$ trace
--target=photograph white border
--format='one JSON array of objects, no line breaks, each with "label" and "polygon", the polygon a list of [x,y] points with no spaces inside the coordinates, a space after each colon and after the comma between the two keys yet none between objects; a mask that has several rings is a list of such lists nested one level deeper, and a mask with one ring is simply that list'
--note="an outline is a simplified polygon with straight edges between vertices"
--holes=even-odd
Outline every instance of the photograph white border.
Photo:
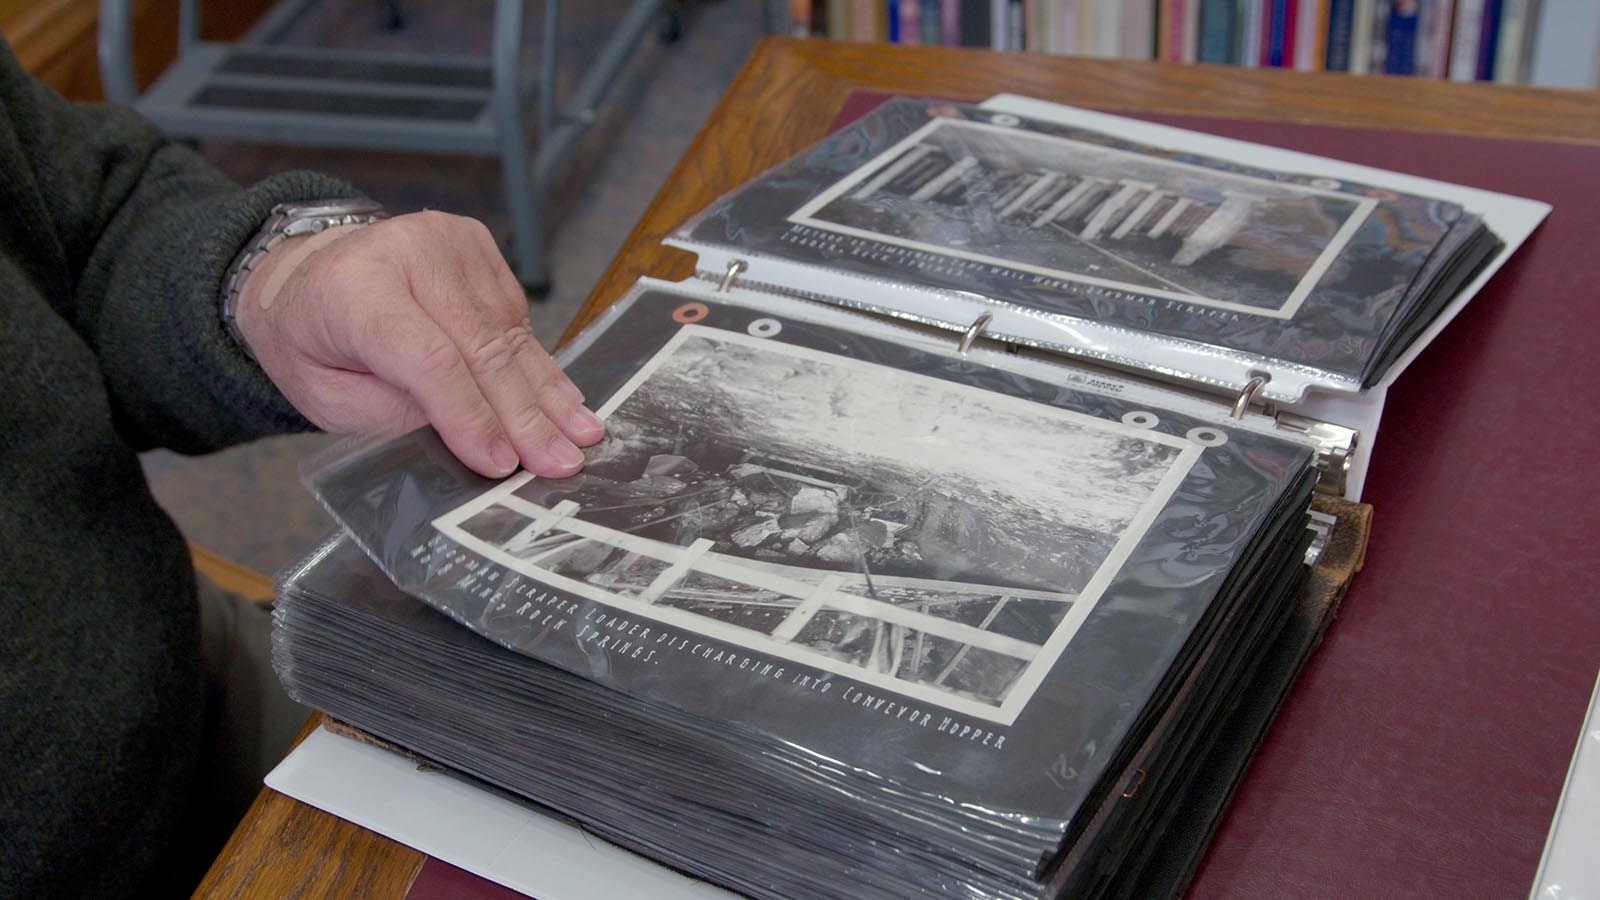
[{"label": "photograph white border", "polygon": [[[791,223],[908,248],[922,250],[1067,281],[1277,319],[1291,319],[1376,206],[1377,199],[1293,182],[1285,182],[1246,175],[1023,129],[938,116],[813,198],[787,218]],[[1354,209],[1278,309],[1242,304],[1224,299],[1156,288],[1040,266],[1009,259],[837,224],[815,217],[820,210],[851,190],[940,128],[967,128],[997,132],[1029,139],[1093,148],[1094,152],[1136,158],[1143,162],[1202,172],[1220,180],[1267,185],[1278,191],[1288,188],[1310,195],[1331,197],[1354,203]]]},{"label": "photograph white border", "polygon": [[[535,477],[526,471],[509,478],[470,501],[432,520],[433,527],[465,548],[508,569],[598,603],[744,649],[797,662],[938,707],[1002,725],[1013,724],[1149,528],[1205,449],[1188,439],[911,372],[890,370],[896,378],[925,381],[955,394],[982,395],[987,403],[1041,416],[1056,416],[1083,426],[1177,448],[1179,452],[1075,599],[1066,591],[1062,600],[1072,599],[1071,609],[1013,682],[1002,704],[995,706],[851,664],[829,655],[694,612],[655,604],[541,568],[465,531],[461,525],[490,506],[506,507],[527,516],[540,531],[565,531],[662,560],[679,573],[693,570],[774,590],[803,602],[890,620],[884,609],[893,605],[837,590],[839,579],[824,578],[797,597],[792,581],[773,571],[776,567],[732,556],[708,553],[710,541],[686,547],[643,538],[571,517],[577,504],[564,503],[550,509],[513,495]],[[883,370],[874,364],[737,332],[685,324],[596,413],[606,420],[687,340],[698,337],[759,347],[766,351],[848,368]],[[960,590],[1021,596],[1038,592],[961,583]],[[962,633],[972,627],[951,622],[951,628]]]}]

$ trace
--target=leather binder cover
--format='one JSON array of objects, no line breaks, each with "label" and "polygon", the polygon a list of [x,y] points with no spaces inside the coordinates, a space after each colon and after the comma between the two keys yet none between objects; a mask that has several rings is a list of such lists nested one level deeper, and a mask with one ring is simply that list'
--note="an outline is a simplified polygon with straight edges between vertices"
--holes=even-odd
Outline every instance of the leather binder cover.
[{"label": "leather binder cover", "polygon": [[[1363,497],[1377,512],[1365,568],[1341,607],[1340,616],[1285,703],[1214,839],[1191,888],[1191,897],[1360,896],[1523,896],[1529,891],[1587,703],[1599,650],[1600,514],[1585,476],[1600,440],[1600,251],[1600,146],[1187,116],[1143,116],[1167,124],[1540,200],[1555,207],[1547,221],[1391,388]],[[860,115],[888,96],[862,92],[848,100],[836,125]]]}]

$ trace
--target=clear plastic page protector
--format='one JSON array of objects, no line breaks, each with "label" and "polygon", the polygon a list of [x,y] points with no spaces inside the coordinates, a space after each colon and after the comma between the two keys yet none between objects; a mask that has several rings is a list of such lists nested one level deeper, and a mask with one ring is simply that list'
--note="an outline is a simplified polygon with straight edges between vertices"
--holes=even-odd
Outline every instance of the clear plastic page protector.
[{"label": "clear plastic page protector", "polygon": [[1053,829],[1077,813],[1130,728],[1151,704],[1212,605],[1312,460],[1308,448],[1205,419],[982,365],[969,359],[761,308],[639,287],[564,353],[564,367],[608,425],[580,475],[555,481],[521,474],[496,484],[464,469],[429,429],[343,453],[308,475],[313,491],[398,586],[489,639],[567,671],[701,718],[755,731],[901,789],[1009,819],[1021,827]]},{"label": "clear plastic page protector", "polygon": [[806,277],[806,269],[924,286],[924,297],[876,311],[966,327],[974,297],[995,311],[990,334],[1207,383],[1239,387],[1254,368],[1274,374],[1264,396],[1294,402],[1308,388],[1353,392],[1376,381],[1400,322],[1443,305],[1424,273],[1428,260],[1456,258],[1464,246],[1473,251],[1469,267],[1482,264],[1481,223],[1456,203],[1333,178],[1257,168],[1177,149],[1143,144],[1104,132],[948,102],[898,99],[883,106],[713,204],[676,233],[674,242],[702,253],[706,269],[737,256],[751,261],[749,277],[805,292],[823,282],[840,302],[873,309],[829,276]]}]

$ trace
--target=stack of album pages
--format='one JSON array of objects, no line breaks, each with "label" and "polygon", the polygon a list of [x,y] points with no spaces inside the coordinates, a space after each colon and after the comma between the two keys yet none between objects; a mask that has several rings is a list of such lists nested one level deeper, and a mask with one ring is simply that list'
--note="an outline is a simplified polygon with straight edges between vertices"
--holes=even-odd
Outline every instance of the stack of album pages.
[{"label": "stack of album pages", "polygon": [[[672,284],[646,279],[562,351],[561,363],[608,427],[578,476],[487,481],[463,467],[430,430],[339,448],[307,480],[344,529],[283,576],[276,613],[275,663],[291,695],[382,741],[515,796],[673,868],[753,897],[1147,897],[1178,891],[1266,719],[1241,739],[1227,728],[1291,618],[1306,577],[1312,491],[1338,473],[1327,446],[1261,413],[1260,400],[1295,402],[1308,390],[1359,392],[1372,384],[1500,244],[1473,214],[1452,203],[1310,175],[1266,171],[1062,125],[946,103],[896,100],[707,209],[674,238],[702,255],[702,277]],[[1200,791],[1213,790],[1212,819],[1188,813]],[[1245,742],[1216,766],[1219,746]]]},{"label": "stack of album pages", "polygon": [[292,695],[381,738],[566,815],[620,844],[751,896],[832,897],[1100,895],[1141,860],[1261,646],[1280,628],[1305,565],[1306,512],[1315,476],[1310,449],[1271,436],[1048,379],[1050,369],[880,329],[844,329],[847,314],[718,303],[652,289],[632,296],[567,361],[567,371],[600,408],[610,432],[578,477],[487,482],[464,469],[429,431],[349,452],[313,475],[313,487],[349,530],[285,578],[278,607],[277,662]]}]

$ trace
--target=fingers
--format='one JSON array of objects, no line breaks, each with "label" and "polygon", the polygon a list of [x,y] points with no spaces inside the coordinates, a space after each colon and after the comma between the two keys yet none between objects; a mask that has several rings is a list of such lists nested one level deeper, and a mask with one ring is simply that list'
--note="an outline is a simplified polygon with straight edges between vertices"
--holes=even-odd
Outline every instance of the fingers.
[{"label": "fingers", "polygon": [[568,459],[547,459],[542,455],[523,461],[509,439],[496,412],[487,401],[458,350],[432,320],[416,311],[409,315],[397,315],[374,323],[362,359],[374,376],[404,392],[434,426],[449,449],[469,467],[488,477],[504,477],[514,471],[520,461],[536,474],[560,477],[573,473],[581,461],[575,465]]},{"label": "fingers", "polygon": [[410,290],[417,303],[455,347],[484,400],[493,411],[517,457],[534,473],[558,476],[570,475],[583,465],[579,446],[597,442],[605,431],[599,419],[581,405],[581,397],[533,336],[527,313],[527,303],[485,229],[473,222],[472,228],[459,233],[469,244],[431,266],[417,266],[410,271]]}]

